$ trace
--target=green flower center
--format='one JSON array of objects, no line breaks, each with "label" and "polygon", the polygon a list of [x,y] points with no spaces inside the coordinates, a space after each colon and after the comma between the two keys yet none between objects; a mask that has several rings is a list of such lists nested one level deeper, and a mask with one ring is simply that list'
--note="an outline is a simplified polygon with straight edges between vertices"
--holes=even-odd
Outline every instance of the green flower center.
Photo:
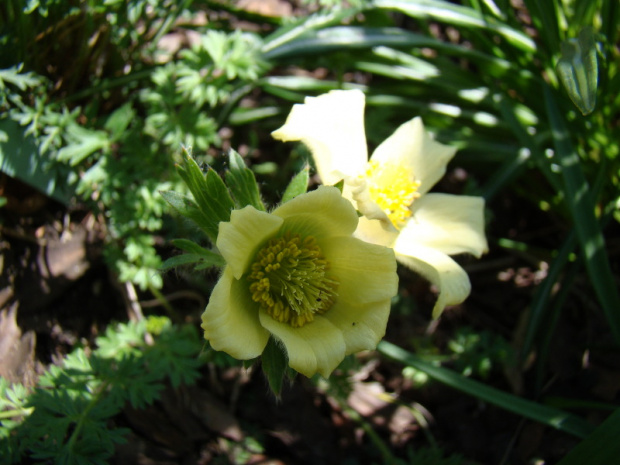
[{"label": "green flower center", "polygon": [[410,207],[414,200],[421,196],[417,191],[421,183],[415,179],[411,170],[405,167],[394,164],[386,163],[381,163],[371,160],[368,164],[366,172],[366,176],[369,182],[369,192],[372,199],[386,214],[394,226],[399,230],[411,215]]},{"label": "green flower center", "polygon": [[273,238],[259,250],[251,266],[248,279],[251,283],[249,287],[253,301],[258,303],[275,320],[286,323],[293,327],[300,327],[314,320],[314,314],[323,314],[334,304],[337,294],[338,282],[332,277],[327,275],[329,264],[313,236],[302,238],[297,234],[286,233],[280,237]]}]

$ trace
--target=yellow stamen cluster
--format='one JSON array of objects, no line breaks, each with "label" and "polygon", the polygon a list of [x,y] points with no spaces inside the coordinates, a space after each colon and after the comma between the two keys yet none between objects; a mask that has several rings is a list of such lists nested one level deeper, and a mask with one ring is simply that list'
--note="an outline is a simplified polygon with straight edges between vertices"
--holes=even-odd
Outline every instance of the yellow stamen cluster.
[{"label": "yellow stamen cluster", "polygon": [[368,181],[370,195],[372,199],[387,215],[396,228],[400,229],[411,215],[410,207],[414,200],[421,196],[417,191],[420,185],[419,181],[415,179],[411,170],[406,167],[401,166],[391,163],[381,163],[372,160],[368,163],[366,174]]},{"label": "yellow stamen cluster", "polygon": [[287,323],[293,327],[300,327],[312,321],[315,314],[323,314],[333,305],[337,295],[338,282],[326,274],[330,265],[323,255],[313,236],[302,238],[296,234],[286,233],[282,236],[274,238],[259,250],[251,266],[248,279],[251,283],[249,287],[253,301],[258,303],[274,320]]}]

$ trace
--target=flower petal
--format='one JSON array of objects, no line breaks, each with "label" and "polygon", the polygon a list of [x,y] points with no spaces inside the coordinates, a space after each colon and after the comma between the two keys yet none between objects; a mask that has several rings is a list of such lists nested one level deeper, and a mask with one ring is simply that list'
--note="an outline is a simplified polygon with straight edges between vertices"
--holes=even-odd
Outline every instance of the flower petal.
[{"label": "flower petal", "polygon": [[337,290],[338,300],[349,304],[358,305],[374,302],[378,302],[391,299],[398,291],[398,276],[396,272],[396,262],[393,250],[389,248],[368,243],[358,239],[349,237],[340,237],[331,239],[321,245],[323,253],[330,265],[329,274],[340,282]]},{"label": "flower petal", "polygon": [[391,225],[387,230],[383,222],[362,217],[359,220],[358,228],[355,230],[354,236],[367,242],[392,248],[399,234]]},{"label": "flower petal", "polygon": [[406,167],[412,170],[415,177],[421,183],[417,191],[422,195],[429,191],[445,174],[447,163],[455,156],[456,148],[436,142],[425,129],[421,118],[417,117],[400,126],[391,136],[378,146],[372,155],[371,159],[377,161],[391,163]]},{"label": "flower petal", "polygon": [[432,314],[433,318],[438,318],[446,306],[462,303],[469,296],[471,285],[467,273],[449,256],[435,249],[400,240],[396,242],[395,249],[398,261],[419,273],[439,288],[439,295]]},{"label": "flower petal", "polygon": [[335,90],[316,97],[307,97],[304,104],[294,105],[285,125],[272,133],[273,138],[284,141],[301,141],[311,150],[321,181],[327,185],[332,185],[345,177],[356,175],[364,170],[368,157],[364,127],[364,114],[365,96],[360,90]]},{"label": "flower petal", "polygon": [[320,186],[319,188],[302,196],[298,196],[282,205],[273,211],[273,215],[284,219],[283,230],[289,230],[306,235],[311,235],[318,239],[333,236],[351,235],[356,229],[358,222],[358,218],[355,210],[349,201],[343,198],[338,187]]},{"label": "flower petal", "polygon": [[343,192],[344,197],[354,201],[358,211],[366,218],[372,220],[374,219],[379,221],[384,229],[396,231],[391,221],[388,216],[371,197],[366,178],[358,177],[356,178],[348,178],[345,182]]},{"label": "flower petal", "polygon": [[340,305],[337,303],[328,311],[323,316],[342,331],[346,345],[346,355],[364,350],[374,350],[379,342],[385,334],[387,324],[391,307],[391,300],[385,300],[380,302],[368,303],[360,306],[344,305]]},{"label": "flower petal", "polygon": [[254,257],[258,248],[262,245],[264,241],[274,235],[279,229],[283,222],[282,218],[257,210],[250,205],[242,209],[232,211],[230,221],[219,223],[219,232],[216,245],[236,279],[240,279],[247,269]]},{"label": "flower petal", "polygon": [[434,248],[450,255],[462,253],[470,253],[478,258],[489,249],[484,232],[484,201],[483,197],[459,196],[447,194],[430,193],[414,202],[412,210],[413,215],[401,231],[399,240]]},{"label": "flower petal", "polygon": [[202,327],[205,332],[205,337],[215,350],[223,351],[237,359],[246,360],[258,357],[263,352],[270,334],[260,325],[257,306],[251,299],[247,288],[243,288],[245,283],[234,279],[232,270],[226,266],[210,297],[209,302],[202,316]]},{"label": "flower petal", "polygon": [[344,358],[346,349],[345,341],[342,332],[326,319],[320,316],[315,317],[314,321],[299,328],[294,328],[287,324],[278,322],[261,310],[259,315],[261,324],[279,340],[283,343],[286,349],[290,367],[308,377],[312,377],[317,371],[326,379]]}]

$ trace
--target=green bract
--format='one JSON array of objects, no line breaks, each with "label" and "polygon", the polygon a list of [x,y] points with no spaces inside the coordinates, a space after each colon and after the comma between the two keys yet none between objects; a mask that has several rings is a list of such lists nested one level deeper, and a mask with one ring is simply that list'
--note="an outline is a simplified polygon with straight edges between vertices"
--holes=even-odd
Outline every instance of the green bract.
[{"label": "green bract", "polygon": [[309,377],[317,373],[327,377],[348,354],[368,349],[374,349],[384,334],[390,309],[390,301],[397,291],[398,280],[394,252],[389,248],[364,242],[351,236],[358,225],[358,217],[350,202],[343,198],[338,188],[321,186],[318,190],[297,196],[268,214],[249,206],[232,212],[230,221],[220,223],[217,246],[226,261],[226,265],[202,317],[202,325],[206,338],[214,349],[224,351],[238,359],[247,360],[261,356],[271,335],[283,345],[291,368]]}]

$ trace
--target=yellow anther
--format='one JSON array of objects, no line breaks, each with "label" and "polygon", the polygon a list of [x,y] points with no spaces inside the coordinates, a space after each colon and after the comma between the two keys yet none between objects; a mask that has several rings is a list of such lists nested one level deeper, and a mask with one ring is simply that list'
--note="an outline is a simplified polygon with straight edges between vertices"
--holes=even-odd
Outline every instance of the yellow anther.
[{"label": "yellow anther", "polygon": [[300,327],[314,320],[314,315],[324,313],[336,302],[338,282],[332,277],[326,274],[329,268],[329,263],[324,257],[314,237],[308,236],[302,240],[300,236],[287,233],[282,236],[272,239],[258,251],[247,276],[250,282],[249,289],[253,301],[258,303],[269,315],[277,321],[286,323],[293,327]]},{"label": "yellow anther", "polygon": [[399,230],[411,215],[410,207],[416,198],[420,197],[418,190],[420,183],[414,176],[411,170],[406,167],[388,163],[381,163],[371,160],[368,164],[366,172],[369,188],[369,192],[372,199],[386,214],[394,226]]}]

